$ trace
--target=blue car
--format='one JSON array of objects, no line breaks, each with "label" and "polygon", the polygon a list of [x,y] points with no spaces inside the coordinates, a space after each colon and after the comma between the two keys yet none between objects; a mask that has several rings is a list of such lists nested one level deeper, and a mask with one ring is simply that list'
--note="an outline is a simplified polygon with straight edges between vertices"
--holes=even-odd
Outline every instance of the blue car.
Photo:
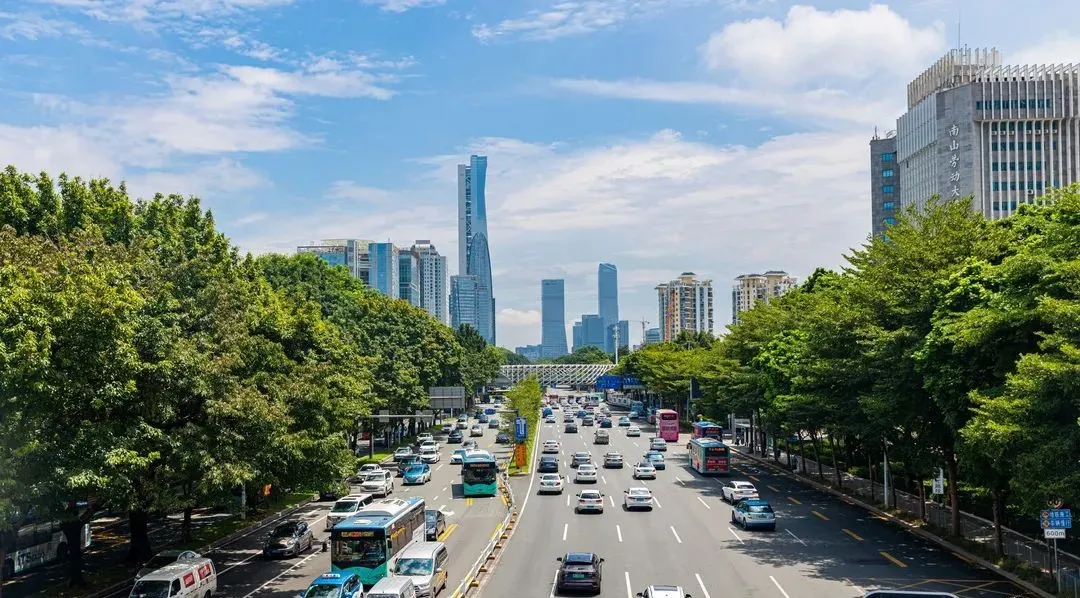
[{"label": "blue car", "polygon": [[403,474],[403,481],[405,485],[422,484],[427,483],[431,478],[431,471],[428,463],[420,463],[410,466]]},{"label": "blue car", "polygon": [[666,470],[666,463],[663,454],[657,451],[650,451],[645,455],[645,459],[657,470]]},{"label": "blue car", "polygon": [[301,596],[301,598],[363,598],[363,588],[359,576],[355,574],[326,573],[315,579]]},{"label": "blue car", "polygon": [[600,420],[600,428],[612,428],[612,422],[610,418],[604,418]]}]

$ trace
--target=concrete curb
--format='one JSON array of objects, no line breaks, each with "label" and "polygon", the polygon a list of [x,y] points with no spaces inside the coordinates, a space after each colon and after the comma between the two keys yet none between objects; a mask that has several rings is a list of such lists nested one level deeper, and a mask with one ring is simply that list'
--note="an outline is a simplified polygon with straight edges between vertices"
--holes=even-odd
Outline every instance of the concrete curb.
[{"label": "concrete curb", "polygon": [[824,492],[834,495],[850,505],[857,506],[899,525],[911,533],[923,539],[934,543],[956,554],[969,562],[996,573],[1023,588],[1042,598],[1057,598],[1056,596],[1021,578],[1015,574],[936,535],[920,528],[872,504],[844,493],[830,486],[809,478],[793,474],[783,467],[768,460],[733,447],[733,452],[758,463],[781,475]]},{"label": "concrete curb", "polygon": [[[252,534],[264,527],[279,520],[290,516],[318,499],[314,494],[312,497],[302,501],[296,505],[270,515],[225,537],[197,549],[200,554],[206,555]],[[83,598],[107,598],[111,596],[122,595],[133,585],[133,581],[124,581],[91,594],[87,594]]]}]

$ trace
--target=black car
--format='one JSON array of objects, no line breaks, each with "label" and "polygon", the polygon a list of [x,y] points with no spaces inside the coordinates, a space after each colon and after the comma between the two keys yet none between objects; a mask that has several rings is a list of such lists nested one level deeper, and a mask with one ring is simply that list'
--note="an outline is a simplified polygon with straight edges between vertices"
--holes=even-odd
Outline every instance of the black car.
[{"label": "black car", "polygon": [[426,528],[426,537],[428,541],[437,541],[440,536],[446,531],[446,517],[444,513],[438,510],[433,509],[425,510]]},{"label": "black car", "polygon": [[578,428],[576,423],[566,423],[564,429],[564,433],[578,433]]},{"label": "black car", "polygon": [[558,457],[553,455],[542,455],[539,461],[537,472],[539,473],[558,473],[559,469],[559,464]]},{"label": "black car", "polygon": [[268,557],[285,556],[296,556],[312,547],[314,539],[312,531],[306,522],[295,520],[279,523],[269,535],[266,540],[263,551],[264,556]]},{"label": "black car", "polygon": [[561,563],[556,578],[556,593],[562,593],[568,591],[590,591],[597,595],[601,593],[602,575],[602,565],[605,560],[594,553],[582,552],[571,552],[556,559]]},{"label": "black car", "polygon": [[456,429],[449,433],[447,440],[448,443],[462,443],[464,439],[463,433],[460,430]]},{"label": "black car", "polygon": [[496,438],[496,443],[501,444],[510,444],[511,440],[510,436],[504,432],[499,432]]}]

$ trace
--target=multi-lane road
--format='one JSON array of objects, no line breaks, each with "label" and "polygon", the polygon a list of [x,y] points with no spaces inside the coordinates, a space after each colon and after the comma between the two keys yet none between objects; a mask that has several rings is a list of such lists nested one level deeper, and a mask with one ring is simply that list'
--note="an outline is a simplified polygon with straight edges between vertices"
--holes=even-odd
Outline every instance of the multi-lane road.
[{"label": "multi-lane road", "polygon": [[[604,558],[602,596],[632,598],[651,584],[676,584],[695,597],[752,596],[758,598],[854,598],[873,588],[952,592],[963,598],[1002,598],[1025,595],[1023,589],[854,506],[746,462],[736,461],[731,479],[750,480],[778,514],[777,531],[744,531],[731,524],[731,507],[721,500],[721,478],[704,478],[688,468],[685,448],[688,437],[669,445],[666,468],[655,481],[634,481],[631,468],[647,451],[652,428],[643,426],[642,438],[626,438],[625,428],[611,428],[611,445],[593,445],[594,428],[579,426],[579,433],[563,434],[562,412],[555,411],[560,423],[544,425],[538,442],[551,439],[561,442],[561,472],[571,479],[562,496],[536,494],[535,476],[515,481],[514,492],[521,506],[518,527],[481,594],[486,598],[513,596],[542,598],[553,596],[558,557],[569,551],[595,552]],[[604,514],[574,514],[575,493],[586,486],[573,483],[573,470],[567,466],[572,453],[583,450],[590,451],[599,467],[604,452],[621,451],[628,465],[622,469],[603,469],[596,487],[608,497]],[[622,507],[623,490],[633,486],[648,486],[657,501],[652,512],[625,512]]]}]

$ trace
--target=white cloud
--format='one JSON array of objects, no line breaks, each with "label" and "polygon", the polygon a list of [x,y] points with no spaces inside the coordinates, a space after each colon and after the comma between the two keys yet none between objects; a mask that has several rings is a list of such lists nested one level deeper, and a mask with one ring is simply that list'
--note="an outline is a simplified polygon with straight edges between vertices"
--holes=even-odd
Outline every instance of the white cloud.
[{"label": "white cloud", "polygon": [[351,181],[342,180],[332,183],[326,194],[326,197],[333,200],[348,200],[359,203],[370,203],[374,204],[386,202],[394,197],[394,194],[385,190],[361,185]]},{"label": "white cloud", "polygon": [[381,11],[396,13],[402,13],[412,9],[433,7],[445,4],[446,0],[363,0],[364,4],[378,7]]},{"label": "white cloud", "polygon": [[539,327],[541,320],[541,312],[538,310],[522,310],[508,308],[499,310],[496,316],[497,325],[501,326],[524,327]]},{"label": "white cloud", "polygon": [[48,38],[70,37],[85,38],[87,32],[72,23],[62,20],[43,17],[39,15],[27,13],[20,13],[0,12],[0,38],[11,40],[25,39],[33,41]]},{"label": "white cloud", "polygon": [[202,197],[220,197],[227,193],[265,186],[270,183],[266,178],[235,161],[223,158],[218,160],[205,162],[181,171],[160,171],[127,176],[128,187],[133,196],[148,198],[157,193],[168,194],[191,195]]},{"label": "white cloud", "polygon": [[558,0],[546,9],[529,11],[524,17],[503,20],[494,25],[481,24],[473,28],[472,33],[478,39],[485,42],[500,38],[519,38],[527,40],[552,40],[570,36],[580,35],[611,28],[629,20],[647,17],[668,9],[704,3],[709,0]]},{"label": "white cloud", "polygon": [[173,20],[188,20],[204,21],[217,17],[293,4],[295,0],[36,0],[40,3],[78,10],[98,20],[117,22],[147,22]]},{"label": "white cloud", "polygon": [[1008,57],[1008,62],[1014,64],[1043,64],[1080,63],[1080,38],[1065,29],[1040,36],[1035,44]]}]

